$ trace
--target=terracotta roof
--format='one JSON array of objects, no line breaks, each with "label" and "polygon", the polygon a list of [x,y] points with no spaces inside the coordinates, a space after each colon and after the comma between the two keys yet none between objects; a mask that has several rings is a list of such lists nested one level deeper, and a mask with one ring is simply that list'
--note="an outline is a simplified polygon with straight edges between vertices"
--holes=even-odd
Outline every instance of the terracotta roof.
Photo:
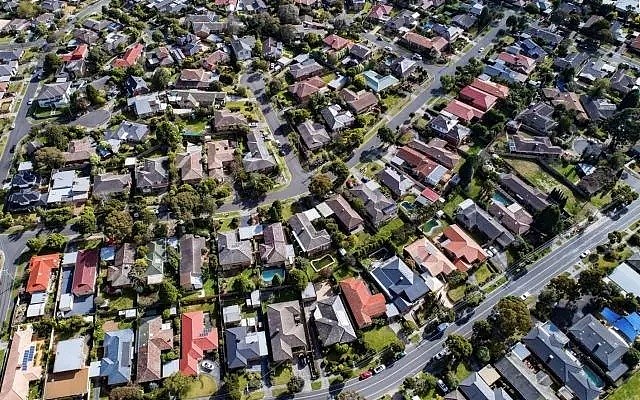
[{"label": "terracotta roof", "polygon": [[142,382],[156,381],[162,379],[162,368],[161,351],[172,350],[173,344],[173,329],[169,326],[166,330],[163,326],[161,315],[143,322],[138,331],[137,381]]},{"label": "terracotta roof", "polygon": [[465,86],[460,92],[459,97],[468,103],[472,106],[478,109],[483,111],[487,111],[492,108],[496,101],[497,101],[497,97],[494,96],[471,86]]},{"label": "terracotta roof", "polygon": [[456,270],[456,266],[431,242],[426,238],[422,238],[405,247],[404,251],[421,267],[428,272],[431,276],[436,277],[441,274],[447,275]]},{"label": "terracotta roof", "polygon": [[60,263],[60,254],[58,253],[39,256],[33,256],[30,261],[29,268],[29,276],[26,289],[27,293],[45,292],[48,288],[52,270],[59,267]]},{"label": "terracotta roof", "polygon": [[75,267],[73,274],[72,287],[72,293],[77,296],[81,296],[94,293],[95,291],[95,286],[97,267],[99,256],[98,250],[82,250],[78,252]]},{"label": "terracotta roof", "polygon": [[421,196],[425,198],[431,202],[431,203],[435,203],[440,197],[440,195],[436,192],[430,188],[426,187],[421,193]]},{"label": "terracotta roof", "polygon": [[480,110],[461,102],[457,100],[453,100],[445,107],[444,111],[454,115],[464,121],[469,122],[475,118],[481,118],[484,114],[484,112]]},{"label": "terracotta roof", "polygon": [[476,78],[473,81],[470,86],[483,91],[492,95],[499,98],[507,98],[509,91],[509,87],[487,80],[483,80]]},{"label": "terracotta roof", "polygon": [[377,19],[381,19],[389,15],[393,8],[391,5],[383,4],[378,4],[374,6],[373,6],[369,14],[369,17]]},{"label": "terracotta roof", "polygon": [[201,311],[182,313],[181,322],[181,342],[182,346],[181,357],[179,362],[180,368],[180,372],[189,376],[194,376],[198,374],[198,364],[204,357],[205,352],[213,351],[218,349],[218,332],[215,325],[205,324],[205,314]]},{"label": "terracotta roof", "polygon": [[509,66],[516,70],[520,70],[523,72],[528,73],[532,71],[535,66],[535,60],[520,54],[514,54],[503,52],[498,55],[498,59],[503,61]]},{"label": "terracotta roof", "polygon": [[351,277],[340,282],[340,287],[358,327],[362,328],[372,324],[372,319],[383,315],[386,311],[386,307],[384,295],[380,293],[372,295],[365,282],[361,279]]},{"label": "terracotta roof", "polygon": [[49,374],[44,390],[44,399],[49,400],[81,396],[89,391],[89,368],[85,367],[78,370],[67,371]]},{"label": "terracotta roof", "polygon": [[454,263],[459,270],[464,271],[468,270],[474,262],[483,262],[487,258],[486,254],[482,248],[456,224],[454,224],[445,228],[442,235],[447,239],[442,244],[443,247],[455,257]]},{"label": "terracotta roof", "polygon": [[77,60],[85,59],[88,53],[88,45],[86,44],[81,44],[75,48],[72,52],[65,54],[61,56],[62,61],[67,62]]},{"label": "terracotta roof", "polygon": [[137,43],[132,47],[131,47],[125,51],[124,56],[115,60],[112,67],[119,68],[117,67],[124,68],[130,67],[136,64],[141,55],[144,48],[143,44]]},{"label": "terracotta roof", "polygon": [[289,87],[289,91],[297,98],[302,101],[303,101],[310,97],[314,94],[318,92],[325,86],[325,82],[320,78],[315,76],[301,82],[297,82]]},{"label": "terracotta roof", "polygon": [[350,47],[353,43],[352,41],[341,37],[335,34],[331,34],[324,38],[323,42],[328,46],[334,50],[338,51],[343,49],[346,47]]}]

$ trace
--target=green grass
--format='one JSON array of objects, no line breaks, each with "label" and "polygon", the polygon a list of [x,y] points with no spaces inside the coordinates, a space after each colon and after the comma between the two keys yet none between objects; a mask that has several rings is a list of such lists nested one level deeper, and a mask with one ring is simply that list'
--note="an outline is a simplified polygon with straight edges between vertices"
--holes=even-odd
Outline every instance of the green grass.
[{"label": "green grass", "polygon": [[640,372],[636,372],[623,384],[612,393],[607,399],[610,400],[640,400]]},{"label": "green grass", "polygon": [[455,303],[459,301],[464,297],[466,289],[466,285],[461,285],[461,286],[451,289],[447,292],[447,295],[451,301]]},{"label": "green grass", "polygon": [[282,396],[288,393],[288,389],[286,388],[275,388],[270,392],[272,392],[272,396],[275,398]]},{"label": "green grass", "polygon": [[259,390],[252,392],[245,397],[246,400],[260,400],[264,398],[264,392],[260,390]]},{"label": "green grass", "polygon": [[192,133],[201,134],[203,133],[206,128],[207,122],[206,120],[196,120],[185,124],[185,131]]},{"label": "green grass", "polygon": [[443,208],[443,210],[448,216],[453,217],[458,206],[461,202],[465,200],[465,198],[461,196],[462,195],[456,193],[455,195],[451,196],[450,197],[445,204]]},{"label": "green grass", "polygon": [[311,263],[313,267],[316,271],[319,271],[323,269],[336,263],[336,260],[329,254],[327,254],[316,260],[311,261]]},{"label": "green grass", "polygon": [[188,391],[185,395],[185,398],[197,398],[202,397],[209,396],[213,394],[217,391],[217,385],[213,377],[205,374],[200,374],[196,379],[189,387]]},{"label": "green grass", "polygon": [[480,266],[474,274],[475,277],[478,285],[482,284],[490,278],[491,274],[491,272],[488,267],[486,263]]},{"label": "green grass", "polygon": [[254,102],[248,101],[231,101],[225,103],[225,107],[231,111],[237,110],[246,117],[249,122],[257,122],[261,120],[261,113],[258,106]]},{"label": "green grass", "polygon": [[276,369],[273,377],[271,381],[273,385],[285,385],[289,382],[293,375],[291,367],[287,365],[285,366],[281,365]]},{"label": "green grass", "polygon": [[122,294],[116,298],[109,298],[109,310],[123,310],[133,308],[134,304],[135,293],[131,292],[127,290],[123,290]]},{"label": "green grass", "polygon": [[348,266],[347,265],[343,265],[338,268],[334,270],[333,275],[336,280],[338,282],[343,280],[357,275],[357,272],[353,270]]},{"label": "green grass", "polygon": [[387,326],[382,326],[384,327],[377,328],[364,332],[363,337],[363,341],[366,347],[371,349],[375,351],[375,352],[379,352],[393,342],[398,342],[399,340],[394,332]]},{"label": "green grass", "polygon": [[[216,287],[215,280],[213,279],[208,279],[208,280],[204,282],[203,286],[204,292],[204,296],[214,296],[216,293]],[[183,300],[193,300],[197,298],[201,297],[201,291],[196,291],[196,292],[189,294],[190,295],[184,297]]]},{"label": "green grass", "polygon": [[457,380],[461,382],[468,376],[469,376],[471,372],[467,365],[463,362],[460,362],[457,367],[455,372]]},{"label": "green grass", "polygon": [[487,294],[490,293],[499,287],[506,282],[507,282],[507,278],[505,276],[501,276],[501,277],[488,287],[482,290]]},{"label": "green grass", "polygon": [[320,380],[316,380],[316,381],[311,382],[311,386],[313,390],[317,390],[321,389],[322,385],[322,382]]}]

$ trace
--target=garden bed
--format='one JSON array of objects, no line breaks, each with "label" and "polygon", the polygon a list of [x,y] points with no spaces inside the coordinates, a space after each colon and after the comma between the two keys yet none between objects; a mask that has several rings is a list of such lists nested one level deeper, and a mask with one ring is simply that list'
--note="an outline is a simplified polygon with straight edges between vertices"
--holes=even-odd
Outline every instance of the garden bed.
[{"label": "garden bed", "polygon": [[327,254],[310,262],[313,268],[316,272],[318,272],[327,267],[328,267],[332,266],[336,264],[336,261],[332,255],[328,254]]}]

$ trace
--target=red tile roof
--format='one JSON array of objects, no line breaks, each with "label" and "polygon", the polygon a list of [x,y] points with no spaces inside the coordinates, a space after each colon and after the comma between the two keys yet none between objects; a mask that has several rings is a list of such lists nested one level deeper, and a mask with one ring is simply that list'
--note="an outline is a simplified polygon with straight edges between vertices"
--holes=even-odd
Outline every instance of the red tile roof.
[{"label": "red tile roof", "polygon": [[434,203],[439,200],[440,196],[438,193],[433,190],[429,188],[425,188],[421,193],[421,196],[425,198],[431,202],[432,203]]},{"label": "red tile roof", "polygon": [[59,267],[60,263],[60,254],[58,253],[32,257],[29,264],[29,277],[27,283],[26,291],[31,294],[39,292],[45,292],[48,288],[52,270]]},{"label": "red tile roof", "polygon": [[518,54],[514,54],[503,52],[498,55],[498,59],[502,60],[509,66],[514,69],[520,70],[526,73],[530,73],[534,69],[535,65],[535,60],[526,56]]},{"label": "red tile roof", "polygon": [[295,83],[289,87],[289,91],[300,101],[304,101],[310,97],[314,94],[320,91],[326,84],[321,78],[315,76],[300,82]]},{"label": "red tile roof", "polygon": [[138,43],[126,50],[124,56],[115,60],[113,64],[113,68],[127,68],[132,66],[136,64],[141,55],[144,48],[142,44]]},{"label": "red tile roof", "polygon": [[85,59],[88,53],[88,45],[86,44],[82,44],[78,46],[71,52],[61,56],[62,61],[66,62],[78,60],[83,59]]},{"label": "red tile roof", "polygon": [[338,51],[343,49],[346,47],[350,47],[353,43],[349,40],[341,37],[335,34],[331,34],[324,38],[323,42],[328,46],[334,50]]},{"label": "red tile roof", "polygon": [[99,256],[99,252],[96,250],[80,250],[77,255],[75,267],[73,274],[72,287],[72,293],[77,296],[81,296],[91,294],[95,292],[95,285],[97,268]]},{"label": "red tile roof", "polygon": [[482,111],[468,105],[457,100],[453,100],[445,107],[444,111],[445,111],[456,116],[460,119],[466,122],[469,122],[475,118],[480,118],[485,114]]},{"label": "red tile roof", "polygon": [[402,146],[404,147],[399,148],[396,154],[396,156],[403,160],[412,167],[419,177],[426,177],[430,175],[432,171],[434,171],[440,165],[430,159],[425,155],[418,151],[407,146]]},{"label": "red tile roof", "polygon": [[179,363],[180,372],[185,375],[193,376],[198,374],[198,364],[204,357],[205,352],[213,351],[218,349],[218,332],[215,326],[205,326],[205,314],[201,311],[195,311],[193,312],[183,313],[181,319],[181,342],[182,346],[181,357]]},{"label": "red tile roof", "polygon": [[487,111],[493,107],[497,100],[497,97],[494,96],[471,86],[465,86],[460,92],[459,97],[466,102],[472,106],[478,109],[483,111]]},{"label": "red tile roof", "polygon": [[471,86],[490,94],[498,98],[506,98],[510,92],[508,87],[495,82],[482,80],[477,78],[475,78],[471,85]]},{"label": "red tile roof", "polygon": [[340,282],[340,287],[358,327],[363,328],[371,324],[372,319],[383,315],[386,311],[386,307],[384,295],[380,293],[372,295],[365,282],[361,279],[351,277]]},{"label": "red tile roof", "polygon": [[405,247],[404,251],[419,265],[424,269],[428,271],[431,276],[436,277],[441,274],[447,275],[456,270],[456,266],[431,242],[427,238],[422,238]]},{"label": "red tile roof", "polygon": [[453,224],[445,228],[442,235],[448,240],[442,243],[444,249],[445,249],[454,256],[454,263],[459,270],[465,271],[471,268],[471,264],[484,261],[487,257],[484,251],[477,242],[476,242],[469,236],[457,225]]},{"label": "red tile roof", "polygon": [[390,5],[384,4],[378,4],[374,6],[373,6],[369,14],[369,18],[381,19],[389,15],[393,9],[394,8]]}]

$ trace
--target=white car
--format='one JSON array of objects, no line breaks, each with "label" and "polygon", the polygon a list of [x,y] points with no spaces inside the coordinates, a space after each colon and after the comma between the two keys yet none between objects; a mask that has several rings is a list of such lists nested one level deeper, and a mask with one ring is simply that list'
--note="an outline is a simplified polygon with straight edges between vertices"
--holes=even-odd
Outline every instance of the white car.
[{"label": "white car", "polygon": [[498,251],[494,246],[490,246],[489,249],[494,255],[498,255]]},{"label": "white car", "polygon": [[493,258],[494,254],[490,249],[491,248],[486,248],[485,251],[490,259],[492,256]]},{"label": "white car", "polygon": [[583,259],[589,256],[591,252],[590,250],[585,250],[585,251],[581,253],[580,258]]},{"label": "white car", "polygon": [[422,60],[422,56],[419,54],[415,54],[411,57],[415,60],[420,60],[418,61]]},{"label": "white car", "polygon": [[373,369],[374,374],[378,374],[385,370],[386,368],[386,366],[382,364],[381,364],[377,366]]},{"label": "white car", "polygon": [[386,51],[391,52],[393,50],[391,46],[385,46],[384,49]]},{"label": "white car", "polygon": [[527,299],[527,298],[531,296],[531,294],[527,291],[520,296],[521,300],[523,300],[523,301]]},{"label": "white car", "polygon": [[28,105],[32,105],[33,103],[33,99],[30,99],[27,103]]},{"label": "white car", "polygon": [[482,53],[483,52],[485,48],[484,47],[480,47],[478,50],[478,53]]},{"label": "white car", "polygon": [[206,360],[201,363],[201,367],[206,370],[209,371],[213,370],[214,366],[213,362]]}]

